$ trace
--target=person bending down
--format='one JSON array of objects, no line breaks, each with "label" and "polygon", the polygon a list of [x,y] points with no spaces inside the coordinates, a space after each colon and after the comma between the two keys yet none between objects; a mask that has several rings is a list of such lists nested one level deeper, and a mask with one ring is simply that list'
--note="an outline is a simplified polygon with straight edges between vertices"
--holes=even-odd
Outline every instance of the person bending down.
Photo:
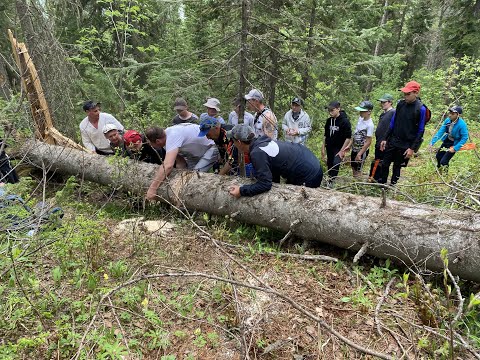
[{"label": "person bending down", "polygon": [[164,129],[157,127],[152,127],[147,129],[145,135],[150,145],[155,149],[161,147],[165,147],[166,153],[165,159],[162,165],[160,165],[146,194],[147,200],[154,200],[157,195],[157,190],[162,183],[170,174],[177,160],[177,166],[185,160],[188,169],[204,172],[209,171],[218,160],[219,156],[218,150],[213,141],[203,137],[199,137],[200,127],[196,124],[183,123]]},{"label": "person bending down", "polygon": [[229,193],[236,198],[243,196],[253,196],[270,190],[273,182],[280,183],[280,176],[286,179],[287,184],[298,185],[303,185],[307,187],[315,188],[320,186],[323,176],[323,171],[319,161],[311,151],[306,147],[302,145],[284,141],[274,140],[267,136],[261,136],[255,139],[255,131],[252,127],[245,125],[236,125],[228,134],[233,138],[234,144],[240,151],[248,153],[255,172],[256,183],[249,185],[235,186],[229,187]]}]

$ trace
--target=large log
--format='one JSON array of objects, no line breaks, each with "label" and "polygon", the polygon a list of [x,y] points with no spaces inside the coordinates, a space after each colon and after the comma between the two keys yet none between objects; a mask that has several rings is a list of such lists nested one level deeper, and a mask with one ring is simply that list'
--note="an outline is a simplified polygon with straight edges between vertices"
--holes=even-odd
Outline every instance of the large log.
[{"label": "large log", "polygon": [[[443,263],[440,257],[440,250],[445,247],[448,251],[450,271],[462,278],[480,282],[480,213],[440,209],[429,206],[387,200],[386,206],[382,208],[382,200],[378,198],[353,195],[330,190],[312,189],[287,185],[275,185],[269,192],[250,198],[233,199],[228,193],[228,186],[249,180],[188,171],[174,171],[167,181],[158,189],[158,195],[165,201],[177,204],[181,203],[188,208],[223,216],[229,215],[242,222],[261,225],[286,232],[290,230],[298,237],[319,241],[347,249],[358,250],[368,241],[367,253],[379,257],[396,259],[410,266],[415,265],[417,269],[443,270]],[[123,159],[108,158],[71,149],[37,142],[28,142],[22,151],[32,163],[65,174],[78,175],[89,181],[119,187],[141,195],[146,192],[157,166]],[[298,223],[291,228],[291,223]]]}]

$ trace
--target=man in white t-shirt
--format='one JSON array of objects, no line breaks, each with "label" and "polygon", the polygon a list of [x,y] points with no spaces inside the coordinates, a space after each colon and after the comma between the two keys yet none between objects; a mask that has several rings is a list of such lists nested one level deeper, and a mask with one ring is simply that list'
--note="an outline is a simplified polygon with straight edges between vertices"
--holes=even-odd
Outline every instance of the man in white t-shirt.
[{"label": "man in white t-shirt", "polygon": [[373,105],[370,101],[362,101],[355,110],[359,111],[359,118],[352,139],[351,164],[354,178],[361,176],[361,169],[369,152],[369,148],[371,144],[374,131],[374,125],[371,116]]},{"label": "man in white t-shirt", "polygon": [[171,172],[177,159],[177,168],[182,167],[203,172],[208,172],[219,159],[219,153],[214,141],[210,140],[205,137],[199,137],[200,129],[198,124],[183,123],[164,129],[157,127],[151,127],[146,130],[145,135],[150,145],[155,149],[161,147],[165,147],[166,153],[165,159],[162,165],[160,165],[146,194],[147,200],[154,200],[159,187]]},{"label": "man in white t-shirt", "polygon": [[[239,99],[235,99],[233,103],[234,108],[235,109],[230,112],[228,119],[228,125],[235,125],[239,124],[240,100]],[[244,114],[243,124],[253,127],[254,121],[254,116],[250,113],[245,111]]]},{"label": "man in white t-shirt", "polygon": [[110,114],[106,113],[100,111],[100,103],[89,100],[84,103],[83,109],[87,115],[79,125],[83,146],[89,150],[100,155],[107,155],[114,154],[110,146],[110,142],[105,137],[103,131],[105,125],[110,124],[114,125],[117,130],[123,131],[124,127],[115,117]]}]

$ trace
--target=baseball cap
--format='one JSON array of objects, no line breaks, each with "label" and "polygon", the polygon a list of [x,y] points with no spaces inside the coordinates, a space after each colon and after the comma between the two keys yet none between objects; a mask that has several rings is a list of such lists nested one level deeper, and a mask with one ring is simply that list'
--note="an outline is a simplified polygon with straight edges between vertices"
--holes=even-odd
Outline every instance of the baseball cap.
[{"label": "baseball cap", "polygon": [[264,99],[262,92],[257,89],[251,89],[249,93],[244,96],[246,100],[253,100],[251,99],[257,100],[262,102]]},{"label": "baseball cap", "polygon": [[330,102],[326,107],[325,105],[325,109],[330,110],[334,109],[335,108],[340,108],[340,102],[336,101],[334,101]]},{"label": "baseball cap", "polygon": [[208,115],[208,114],[205,113],[200,115],[200,122],[199,127],[200,125],[200,131],[198,135],[198,137],[204,137],[208,133],[211,128],[217,126],[219,122],[217,118]]},{"label": "baseball cap", "polygon": [[96,107],[101,105],[101,103],[99,102],[95,102],[91,100],[87,100],[83,105],[83,109],[84,111],[88,111],[95,108]]},{"label": "baseball cap", "polygon": [[369,111],[373,110],[373,104],[369,101],[365,100],[360,103],[359,106],[355,107],[355,110],[360,111]]},{"label": "baseball cap", "polygon": [[246,142],[251,140],[255,138],[255,130],[250,126],[246,124],[239,124],[234,126],[231,130],[227,132],[227,137]]},{"label": "baseball cap", "polygon": [[123,137],[125,142],[126,146],[128,146],[133,143],[141,142],[142,140],[141,134],[134,130],[129,130],[127,131],[126,131]]},{"label": "baseball cap", "polygon": [[454,112],[460,114],[464,113],[463,112],[463,108],[460,106],[457,105],[453,106],[448,109],[450,112]]},{"label": "baseball cap", "polygon": [[411,81],[407,83],[406,83],[404,87],[398,90],[405,93],[412,92],[419,92],[421,87],[419,83],[415,81]]},{"label": "baseball cap", "polygon": [[174,104],[174,110],[180,110],[182,111],[187,109],[187,102],[182,98],[176,98]]},{"label": "baseball cap", "polygon": [[298,97],[294,97],[291,102],[292,104],[296,104],[302,106],[303,106],[303,102],[304,103],[302,99]]},{"label": "baseball cap", "polygon": [[209,108],[213,108],[217,110],[218,111],[220,111],[219,105],[220,107],[220,101],[218,99],[214,98],[208,98],[206,102],[203,105]]},{"label": "baseball cap", "polygon": [[390,94],[386,93],[382,95],[382,96],[377,100],[381,102],[385,102],[387,101],[392,102],[394,101],[394,97]]},{"label": "baseball cap", "polygon": [[107,134],[109,132],[113,130],[117,130],[118,132],[118,128],[113,124],[109,123],[105,125],[102,130],[103,132],[103,134]]}]

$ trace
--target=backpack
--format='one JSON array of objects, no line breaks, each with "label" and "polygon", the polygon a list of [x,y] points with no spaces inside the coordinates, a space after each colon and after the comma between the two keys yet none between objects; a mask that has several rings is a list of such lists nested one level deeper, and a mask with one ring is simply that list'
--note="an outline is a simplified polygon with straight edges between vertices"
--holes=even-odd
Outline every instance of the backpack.
[{"label": "backpack", "polygon": [[418,118],[420,117],[420,113],[422,105],[424,106],[426,110],[425,115],[425,126],[431,119],[431,112],[429,108],[419,99],[418,100],[416,108],[416,113],[418,114]]},{"label": "backpack", "polygon": [[[424,106],[426,110],[425,113],[425,121],[424,126],[428,125],[427,124],[431,119],[431,112],[429,108],[419,99],[418,100],[415,111],[417,115],[417,118],[420,119],[421,109],[422,106]],[[416,154],[424,141],[423,137],[422,137],[418,145],[413,149]]]}]

